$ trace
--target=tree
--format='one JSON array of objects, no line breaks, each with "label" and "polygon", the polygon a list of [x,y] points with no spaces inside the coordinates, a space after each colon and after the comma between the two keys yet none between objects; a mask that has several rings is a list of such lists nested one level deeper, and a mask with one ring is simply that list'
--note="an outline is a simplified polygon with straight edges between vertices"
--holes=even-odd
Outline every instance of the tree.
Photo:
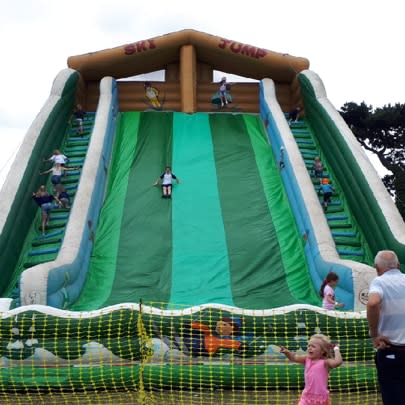
[{"label": "tree", "polygon": [[374,109],[363,102],[359,105],[353,102],[348,102],[342,107],[340,113],[363,148],[374,153],[379,159],[382,165],[393,174],[384,175],[383,181],[391,195],[395,198],[395,202],[403,218],[405,219],[405,104],[386,105],[381,108]]}]

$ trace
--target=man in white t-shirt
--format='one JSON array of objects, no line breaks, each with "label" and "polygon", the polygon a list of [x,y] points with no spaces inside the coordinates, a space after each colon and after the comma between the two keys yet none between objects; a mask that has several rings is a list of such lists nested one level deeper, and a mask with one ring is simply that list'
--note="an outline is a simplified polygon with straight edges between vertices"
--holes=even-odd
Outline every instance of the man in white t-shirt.
[{"label": "man in white t-shirt", "polygon": [[384,405],[390,404],[394,405],[404,403],[405,399],[405,275],[400,270],[400,264],[397,256],[394,251],[384,250],[377,253],[374,263],[378,276],[371,282],[367,306],[367,317],[369,325],[370,336],[377,351],[375,361]]}]

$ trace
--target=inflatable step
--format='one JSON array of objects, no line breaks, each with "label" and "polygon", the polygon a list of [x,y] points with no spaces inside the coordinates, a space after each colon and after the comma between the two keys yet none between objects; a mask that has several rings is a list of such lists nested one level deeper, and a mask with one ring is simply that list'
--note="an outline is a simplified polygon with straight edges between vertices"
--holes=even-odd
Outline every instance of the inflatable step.
[{"label": "inflatable step", "polygon": [[364,251],[362,250],[356,250],[340,249],[340,248],[336,250],[340,256],[344,256],[359,257],[364,257]]},{"label": "inflatable step", "polygon": [[293,135],[295,139],[312,139],[307,131],[305,132],[296,133],[294,130]]},{"label": "inflatable step", "polygon": [[78,158],[85,157],[87,152],[88,148],[86,145],[82,145],[84,146],[81,146],[65,148],[64,153],[65,154],[70,158],[68,159],[74,158]]},{"label": "inflatable step", "polygon": [[78,137],[84,137],[89,136],[92,129],[92,127],[86,127],[86,125],[83,129],[83,130],[82,134],[79,133],[79,129],[77,128],[72,128],[70,132],[70,134]]},{"label": "inflatable step", "polygon": [[72,178],[65,177],[67,178],[62,178],[62,185],[66,188],[68,185],[73,184],[77,185],[77,184],[79,181],[79,177],[70,177]]},{"label": "inflatable step", "polygon": [[81,139],[73,138],[68,138],[66,146],[67,145],[68,147],[81,146],[88,146],[89,142],[89,140],[80,138]]},{"label": "inflatable step", "polygon": [[69,146],[65,145],[65,146],[63,149],[66,154],[74,153],[78,153],[80,152],[84,154],[86,153],[88,148],[87,145],[79,145],[75,143],[73,145]]},{"label": "inflatable step", "polygon": [[346,215],[326,215],[327,220],[332,222],[333,221],[348,221],[348,216]]},{"label": "inflatable step", "polygon": [[60,244],[62,241],[62,237],[57,237],[59,238],[52,238],[54,239],[48,238],[50,239],[34,240],[31,244],[31,246],[35,247],[37,246],[41,246],[45,245],[46,246],[56,244]]},{"label": "inflatable step", "polygon": [[332,235],[336,237],[345,237],[349,238],[357,236],[358,235],[354,232],[343,232],[336,231],[332,232]]},{"label": "inflatable step", "polygon": [[[46,226],[46,230],[53,230],[63,228],[66,226],[67,221],[64,221],[52,222],[52,217],[51,215],[51,220],[47,227]],[[40,225],[38,227],[39,232],[40,231],[42,230],[42,229]]]},{"label": "inflatable step", "polygon": [[353,228],[353,225],[349,223],[329,223],[328,221],[328,225],[330,229],[349,229]]},{"label": "inflatable step", "polygon": [[[314,144],[311,145],[307,144],[301,144],[297,142],[297,146],[298,146],[303,155],[305,155],[305,153],[311,152],[311,151],[316,149],[316,145]],[[318,156],[318,153],[317,150],[313,156]]]},{"label": "inflatable step", "polygon": [[305,134],[306,135],[309,137],[310,137],[310,132],[307,127],[306,125],[302,124],[298,125],[294,125],[292,129],[292,132],[294,136],[297,135]]},{"label": "inflatable step", "polygon": [[80,169],[75,169],[77,170],[71,170],[66,172],[66,176],[68,177],[72,177],[80,175],[81,172]]},{"label": "inflatable step", "polygon": [[78,145],[74,142],[89,142],[90,138],[89,134],[85,134],[81,135],[74,133],[75,134],[70,134],[67,139],[68,144],[73,143],[74,145]]},{"label": "inflatable step", "polygon": [[57,256],[57,253],[50,253],[50,254],[42,256],[31,256],[24,262],[23,266],[25,269],[44,263],[55,260]]},{"label": "inflatable step", "polygon": [[[299,128],[307,128],[305,121],[301,120],[296,121],[298,122],[291,122],[289,127],[295,130]],[[288,115],[285,117],[288,118]]]},{"label": "inflatable step", "polygon": [[[73,158],[78,158],[85,157],[88,148],[85,146],[81,146],[79,150],[79,148],[67,148],[63,151],[65,155],[67,155],[69,158],[70,161]],[[83,148],[84,150],[80,149]]]},{"label": "inflatable step", "polygon": [[337,206],[341,206],[341,200],[339,199],[332,199],[332,201],[333,202],[329,203],[329,207]]},{"label": "inflatable step", "polygon": [[55,230],[51,232],[49,232],[45,235],[41,235],[37,236],[34,240],[34,242],[45,241],[54,238],[60,237],[63,235],[64,231],[62,230]]},{"label": "inflatable step", "polygon": [[344,208],[340,205],[332,206],[334,205],[328,205],[328,210],[327,208],[326,214],[339,214],[343,212],[344,212]]},{"label": "inflatable step", "polygon": [[307,146],[312,147],[316,147],[316,146],[313,140],[311,139],[299,139],[295,142],[299,145]]},{"label": "inflatable step", "polygon": [[357,247],[361,247],[362,245],[360,241],[356,239],[351,239],[347,238],[343,239],[335,237],[334,238],[335,244],[339,246],[346,246]]},{"label": "inflatable step", "polygon": [[311,159],[313,162],[314,157],[319,156],[319,152],[316,150],[317,151],[306,150],[302,150],[300,149],[301,154],[304,159]]},{"label": "inflatable step", "polygon": [[57,212],[56,210],[51,212],[51,221],[67,220],[69,218],[69,214],[67,213],[63,213]]},{"label": "inflatable step", "polygon": [[[82,166],[84,164],[85,156],[85,154],[83,158],[83,156],[79,157],[74,157],[69,159],[68,165],[71,166]],[[68,172],[68,174],[71,173],[75,173],[73,172]]]},{"label": "inflatable step", "polygon": [[76,190],[77,190],[78,184],[69,184],[65,186],[66,191],[67,191],[70,197],[75,194]]},{"label": "inflatable step", "polygon": [[[317,186],[317,190],[319,191],[320,185],[319,186],[320,178],[318,177],[316,177],[314,173],[310,172],[309,173],[309,174],[311,178],[312,182],[315,185],[313,186]],[[329,173],[325,172],[324,171],[322,178],[329,178]]]},{"label": "inflatable step", "polygon": [[28,256],[35,256],[52,254],[57,253],[59,250],[59,246],[57,247],[48,247],[46,248],[44,247],[40,249],[35,249],[28,252]]},{"label": "inflatable step", "polygon": [[[94,120],[85,120],[82,125],[82,126],[84,130],[93,128]],[[78,122],[76,121],[75,121],[72,123],[71,130],[78,130],[80,127]]]}]

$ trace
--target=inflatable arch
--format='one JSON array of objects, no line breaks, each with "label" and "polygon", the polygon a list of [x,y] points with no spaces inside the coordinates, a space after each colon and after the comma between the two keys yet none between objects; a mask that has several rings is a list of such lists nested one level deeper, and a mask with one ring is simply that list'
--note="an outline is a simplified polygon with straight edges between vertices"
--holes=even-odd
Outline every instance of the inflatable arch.
[{"label": "inflatable arch", "polygon": [[[99,81],[105,76],[111,76],[120,79],[159,70],[165,70],[165,82],[159,82],[159,91],[166,95],[165,109],[189,113],[211,110],[210,97],[217,89],[218,85],[213,82],[213,71],[218,70],[258,80],[269,77],[274,81],[278,98],[283,110],[287,111],[292,107],[300,104],[300,94],[297,90],[297,73],[309,68],[309,61],[305,58],[279,53],[209,34],[187,29],[182,31],[139,41],[114,48],[68,58],[68,66],[78,71],[83,79],[80,101],[89,110],[95,110],[98,98]],[[120,111],[144,110],[143,83],[125,81],[118,83]],[[259,88],[258,83],[236,83],[231,89],[241,111],[259,112],[258,98]]]}]

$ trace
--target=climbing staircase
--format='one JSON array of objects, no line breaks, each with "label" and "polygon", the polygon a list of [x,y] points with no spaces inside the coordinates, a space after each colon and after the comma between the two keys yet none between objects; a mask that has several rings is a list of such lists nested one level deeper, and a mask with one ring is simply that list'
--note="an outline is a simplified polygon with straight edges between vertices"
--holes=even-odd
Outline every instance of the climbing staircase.
[{"label": "climbing staircase", "polygon": [[[49,222],[47,226],[45,235],[42,235],[41,228],[41,213],[39,209],[30,231],[27,236],[24,247],[22,250],[16,273],[19,278],[23,270],[39,264],[55,260],[59,252],[64,236],[70,213],[70,209],[66,209],[56,207],[51,210]],[[86,117],[83,124],[84,132],[81,136],[78,133],[78,125],[73,119],[67,128],[65,138],[62,145],[59,149],[61,153],[67,156],[69,160],[67,167],[77,167],[77,170],[67,171],[62,176],[62,184],[70,198],[70,206],[74,205],[74,200],[80,179],[81,170],[85,160],[92,130],[94,125],[95,113],[86,113]],[[18,305],[19,290],[18,281],[11,295],[17,301],[15,305]],[[47,191],[54,195],[53,186],[50,181],[50,174],[47,183]]]},{"label": "climbing staircase", "polygon": [[344,196],[336,180],[328,168],[328,164],[317,143],[310,127],[305,120],[301,120],[291,124],[290,127],[305,163],[315,189],[319,197],[320,204],[322,205],[323,198],[320,186],[320,179],[315,177],[313,169],[313,163],[316,156],[320,157],[324,167],[323,178],[329,178],[331,184],[336,190],[332,197],[332,201],[329,205],[325,214],[332,236],[335,242],[337,251],[341,259],[348,259],[359,262],[370,264],[371,256],[370,250],[345,201]]}]

